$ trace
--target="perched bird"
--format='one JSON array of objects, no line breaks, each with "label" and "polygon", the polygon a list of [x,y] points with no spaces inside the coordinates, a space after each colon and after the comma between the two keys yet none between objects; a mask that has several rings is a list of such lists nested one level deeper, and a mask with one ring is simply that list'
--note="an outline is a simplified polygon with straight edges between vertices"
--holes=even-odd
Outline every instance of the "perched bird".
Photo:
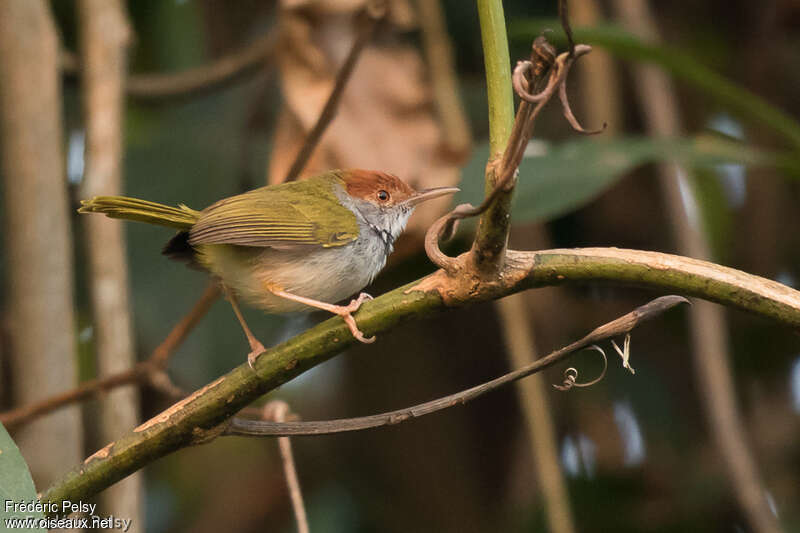
[{"label": "perched bird", "polygon": [[247,326],[237,303],[239,298],[248,304],[275,313],[322,309],[343,317],[354,337],[362,342],[372,342],[375,338],[366,338],[357,326],[352,314],[370,295],[362,293],[347,305],[334,305],[369,284],[383,267],[397,237],[402,233],[414,208],[422,202],[458,191],[454,186],[416,191],[396,176],[376,171],[351,169],[330,171],[305,180],[268,186],[223,199],[200,211],[181,205],[173,207],[138,199],[116,196],[101,196],[82,201],[79,213],[102,213],[112,218],[133,220],[175,228],[180,231],[165,246],[163,253],[172,258],[184,260],[219,279],[250,344],[249,363],[251,367],[264,348]]}]

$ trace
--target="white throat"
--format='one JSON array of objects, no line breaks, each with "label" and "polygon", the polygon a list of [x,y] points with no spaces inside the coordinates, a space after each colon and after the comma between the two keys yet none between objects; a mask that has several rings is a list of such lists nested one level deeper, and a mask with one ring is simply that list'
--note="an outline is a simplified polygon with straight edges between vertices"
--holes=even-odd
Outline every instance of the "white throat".
[{"label": "white throat", "polygon": [[367,201],[354,199],[343,191],[337,191],[337,195],[345,206],[351,209],[354,213],[361,230],[361,237],[371,240],[376,238],[380,240],[384,249],[384,260],[393,250],[393,243],[404,230],[414,209],[402,206],[388,207],[380,207]]}]

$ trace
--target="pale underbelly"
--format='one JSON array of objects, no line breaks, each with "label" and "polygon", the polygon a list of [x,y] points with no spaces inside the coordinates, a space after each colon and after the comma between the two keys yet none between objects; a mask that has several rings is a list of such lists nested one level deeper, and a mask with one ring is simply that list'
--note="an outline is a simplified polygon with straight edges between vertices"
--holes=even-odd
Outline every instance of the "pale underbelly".
[{"label": "pale underbelly", "polygon": [[279,313],[313,311],[311,307],[273,294],[268,288],[279,289],[296,295],[329,303],[336,303],[353,295],[369,284],[385,263],[385,255],[367,257],[368,261],[363,261],[360,254],[354,255],[355,251],[362,251],[357,241],[342,247],[311,250],[306,248],[286,250],[225,245],[201,245],[196,248],[199,262],[204,265],[236,294],[246,304],[271,312]]}]

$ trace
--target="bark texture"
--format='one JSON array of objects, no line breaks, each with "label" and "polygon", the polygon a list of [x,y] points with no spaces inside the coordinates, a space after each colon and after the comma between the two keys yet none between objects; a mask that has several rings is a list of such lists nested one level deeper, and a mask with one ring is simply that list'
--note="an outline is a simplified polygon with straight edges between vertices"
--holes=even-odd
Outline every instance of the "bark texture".
[{"label": "bark texture", "polygon": [[[64,167],[58,39],[47,1],[39,0],[7,0],[0,3],[0,134],[2,138],[2,171],[4,183],[4,196],[7,302],[10,343],[9,357],[14,387],[12,397],[15,404],[26,404],[75,386],[77,378],[73,307],[73,276],[72,243]],[[51,483],[82,455],[82,426],[78,407],[72,407],[43,418],[17,432],[14,437],[29,464],[36,486],[40,488]]]}]

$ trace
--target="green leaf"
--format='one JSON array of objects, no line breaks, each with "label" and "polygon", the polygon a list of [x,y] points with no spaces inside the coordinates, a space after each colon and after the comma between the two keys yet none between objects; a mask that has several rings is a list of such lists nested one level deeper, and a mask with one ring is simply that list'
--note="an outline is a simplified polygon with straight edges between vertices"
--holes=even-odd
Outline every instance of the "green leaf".
[{"label": "green leaf", "polygon": [[[695,138],[659,139],[643,137],[627,137],[605,140],[594,138],[583,138],[547,148],[544,154],[523,159],[519,172],[519,177],[512,216],[517,221],[546,221],[581,207],[609,188],[615,181],[642,164],[655,161],[678,161],[689,167],[706,166],[729,162],[753,165],[775,165],[778,160],[774,155],[744,146],[740,143],[710,136],[700,136]],[[454,203],[468,202],[477,205],[483,198],[483,172],[490,151],[485,143],[477,147],[465,169],[460,191]]]},{"label": "green leaf", "polygon": [[[38,500],[32,479],[26,463],[18,448],[4,427],[0,423],[0,531],[5,531],[8,527],[8,520],[14,518],[23,519],[29,517],[37,521],[44,518],[42,512],[13,511],[13,508],[7,511],[7,502],[15,503],[35,504]],[[24,531],[47,531],[43,528],[29,528]]]},{"label": "green leaf", "polygon": [[[791,116],[755,94],[730,81],[694,59],[686,53],[664,44],[649,44],[624,29],[612,24],[604,24],[591,27],[583,27],[573,28],[574,37],[577,42],[603,47],[620,58],[655,63],[676,77],[694,86],[711,97],[713,101],[744,117],[763,123],[782,135],[796,148],[800,148],[800,124]],[[531,39],[546,29],[554,30],[547,33],[547,38],[564,46],[566,40],[559,22],[554,19],[530,19],[512,22],[509,33],[512,38],[521,39]]]}]

